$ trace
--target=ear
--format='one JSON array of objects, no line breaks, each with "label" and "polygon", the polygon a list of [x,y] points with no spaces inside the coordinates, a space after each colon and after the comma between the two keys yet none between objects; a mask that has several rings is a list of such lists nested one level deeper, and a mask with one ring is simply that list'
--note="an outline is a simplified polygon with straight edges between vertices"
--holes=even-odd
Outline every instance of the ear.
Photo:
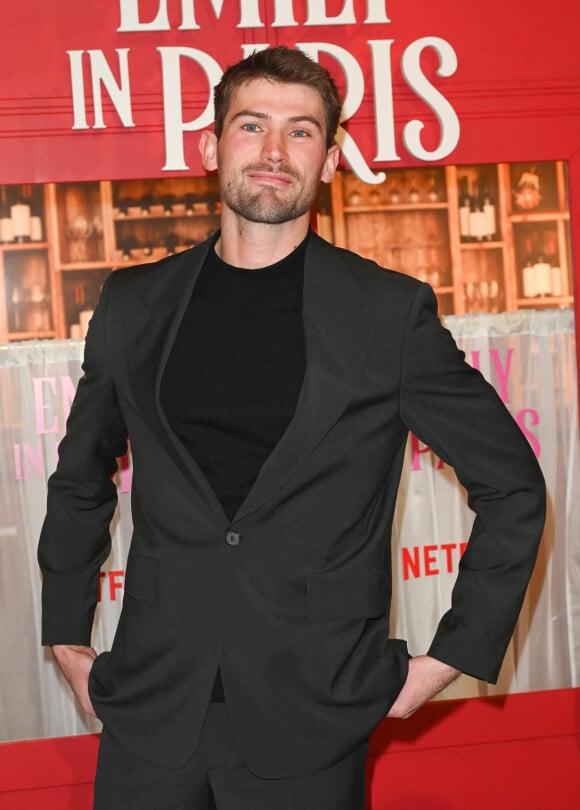
[{"label": "ear", "polygon": [[217,168],[217,139],[214,133],[208,130],[204,130],[201,134],[199,142],[199,149],[203,168],[208,171],[215,171]]},{"label": "ear", "polygon": [[330,183],[334,176],[338,164],[340,153],[340,148],[337,144],[333,144],[329,149],[323,165],[321,176],[321,182]]}]

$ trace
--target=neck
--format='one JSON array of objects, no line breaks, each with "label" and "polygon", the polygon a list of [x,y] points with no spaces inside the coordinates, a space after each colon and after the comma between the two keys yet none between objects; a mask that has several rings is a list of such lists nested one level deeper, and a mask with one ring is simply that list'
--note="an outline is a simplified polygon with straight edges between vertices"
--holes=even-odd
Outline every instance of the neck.
[{"label": "neck", "polygon": [[289,222],[277,224],[256,223],[242,220],[225,207],[222,212],[220,237],[215,247],[217,255],[228,264],[249,269],[257,269],[274,264],[289,255],[305,238],[309,228],[309,213]]}]

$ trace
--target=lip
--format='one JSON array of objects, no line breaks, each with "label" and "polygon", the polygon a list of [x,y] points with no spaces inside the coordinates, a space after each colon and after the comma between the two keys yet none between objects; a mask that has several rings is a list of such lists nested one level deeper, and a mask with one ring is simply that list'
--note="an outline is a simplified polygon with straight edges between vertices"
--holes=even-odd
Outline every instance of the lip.
[{"label": "lip", "polygon": [[261,184],[279,186],[283,187],[289,185],[293,182],[292,177],[286,173],[259,171],[251,171],[246,174],[251,179]]}]

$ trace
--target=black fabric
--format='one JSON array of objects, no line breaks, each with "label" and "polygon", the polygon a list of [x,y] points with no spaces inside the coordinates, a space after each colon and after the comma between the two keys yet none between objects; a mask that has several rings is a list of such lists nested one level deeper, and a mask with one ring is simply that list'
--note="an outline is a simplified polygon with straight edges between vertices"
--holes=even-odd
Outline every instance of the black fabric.
[{"label": "black fabric", "polygon": [[[118,500],[113,474],[130,435],[133,465],[131,561],[137,555],[159,560],[159,568],[140,567],[135,587],[154,602],[125,596],[112,650],[101,653],[94,661],[88,688],[95,710],[112,738],[135,756],[169,769],[187,765],[198,745],[218,662],[221,668],[236,745],[249,769],[263,778],[286,778],[331,767],[356,747],[386,715],[408,672],[404,643],[387,642],[390,604],[390,533],[409,430],[457,471],[476,518],[454,588],[450,609],[440,623],[429,654],[476,677],[496,681],[535,560],[545,516],[545,486],[532,449],[492,387],[468,364],[437,316],[436,300],[429,287],[408,276],[390,273],[311,234],[309,238],[304,262],[303,323],[307,361],[299,404],[285,433],[270,455],[233,521],[229,521],[200,469],[175,442],[156,395],[158,382],[211,243],[207,243],[155,263],[117,270],[108,277],[87,334],[83,372],[59,450],[58,466],[48,482],[48,508],[38,548],[43,577],[43,644],[90,644],[99,571],[110,550],[110,524]],[[313,575],[350,582],[383,569],[389,585],[381,618],[373,598],[370,617],[316,622],[316,614],[330,617],[339,589],[314,584]],[[318,602],[310,618],[307,585]]]},{"label": "black fabric", "polygon": [[199,745],[191,760],[184,767],[171,769],[160,767],[135,757],[116,744],[106,730],[102,732],[95,788],[94,810],[365,810],[365,764],[369,741],[363,741],[345,758],[325,769],[290,778],[276,779],[263,779],[252,773],[241,758],[234,737],[226,706],[210,705]]},{"label": "black fabric", "polygon": [[[233,517],[249,491],[263,463],[278,442],[293,415],[304,375],[305,357],[302,317],[302,293],[306,239],[283,260],[266,268],[249,270],[228,265],[216,255],[214,242],[202,269],[172,349],[162,381],[161,402],[171,426],[206,476],[229,518]],[[212,692],[212,702],[224,702],[225,696],[219,671]]]},{"label": "black fabric", "polygon": [[229,517],[233,517],[249,491],[262,465],[282,436],[294,413],[304,375],[305,357],[302,317],[302,291],[306,240],[282,261],[263,269],[251,270],[234,267],[223,262],[212,248],[202,269],[175,341],[162,379],[161,402],[170,425],[204,473]]}]

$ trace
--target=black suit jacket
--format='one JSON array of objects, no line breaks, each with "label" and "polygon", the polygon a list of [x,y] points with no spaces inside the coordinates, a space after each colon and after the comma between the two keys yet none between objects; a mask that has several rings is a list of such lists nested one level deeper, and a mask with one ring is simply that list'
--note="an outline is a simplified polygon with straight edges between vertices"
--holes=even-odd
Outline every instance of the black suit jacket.
[{"label": "black suit jacket", "polygon": [[428,286],[336,248],[312,234],[306,253],[303,313],[307,368],[295,415],[233,520],[229,521],[203,474],[172,432],[158,402],[162,372],[208,247],[207,243],[159,263],[114,272],[107,281],[87,336],[84,370],[61,447],[58,468],[50,479],[47,514],[38,553],[43,571],[44,643],[90,644],[98,572],[110,549],[109,524],[117,501],[110,477],[130,435],[133,461],[132,513],[134,532],[127,563],[123,609],[112,649],[96,658],[89,686],[96,711],[117,741],[146,760],[176,768],[190,759],[198,740],[217,668],[221,670],[228,706],[239,747],[249,767],[262,777],[282,777],[321,768],[344,756],[382,720],[405,681],[408,660],[405,642],[387,639],[391,588],[390,528],[409,429],[455,468],[477,517],[453,593],[452,609],[442,618],[429,653],[468,673],[492,681],[496,678],[518,614],[536,554],[544,518],[544,485],[529,445],[491,387],[470,367],[437,319],[435,297]]}]

